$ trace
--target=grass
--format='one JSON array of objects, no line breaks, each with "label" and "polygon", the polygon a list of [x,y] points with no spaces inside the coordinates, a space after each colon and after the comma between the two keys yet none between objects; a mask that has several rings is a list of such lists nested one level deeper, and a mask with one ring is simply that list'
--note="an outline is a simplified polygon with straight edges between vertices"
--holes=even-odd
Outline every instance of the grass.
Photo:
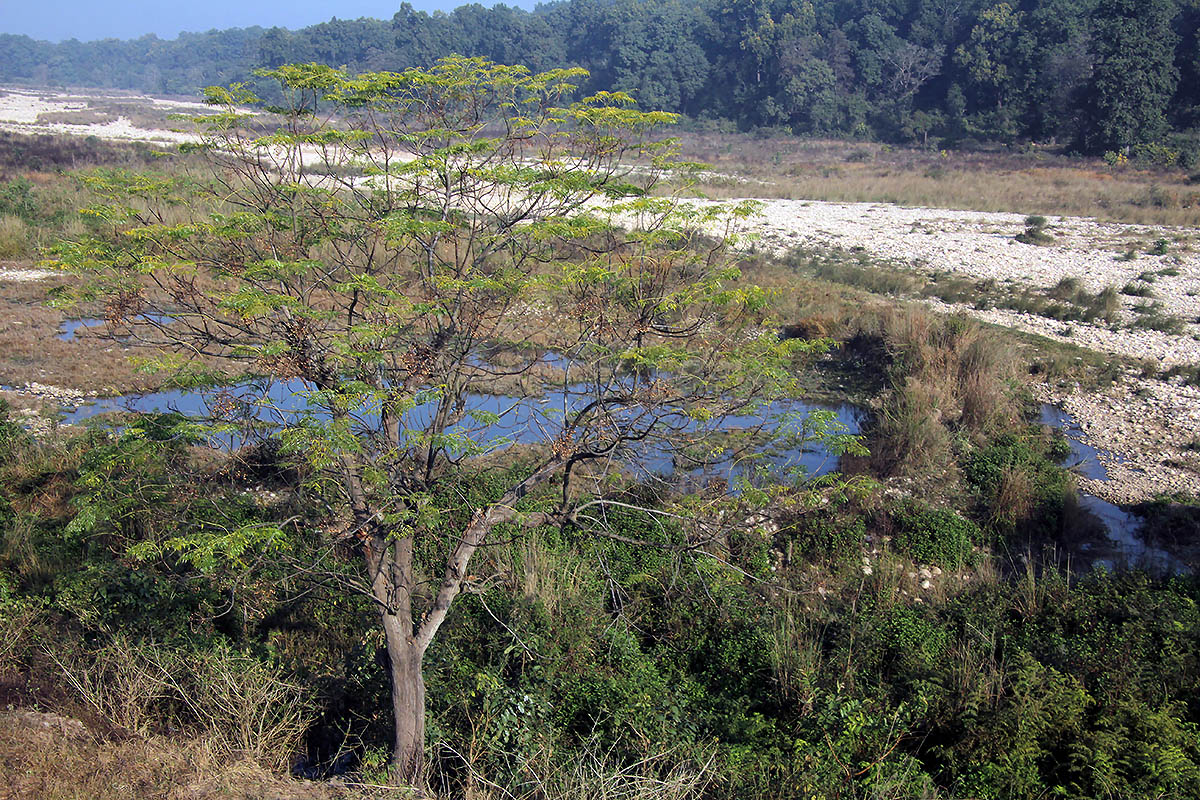
[{"label": "grass", "polygon": [[28,256],[30,251],[30,237],[27,223],[20,217],[12,214],[6,214],[0,217],[0,259],[20,259]]},{"label": "grass", "polygon": [[0,772],[0,799],[34,798],[41,800],[127,800],[132,797],[141,800],[258,800],[267,796],[281,800],[330,800],[353,797],[350,790],[281,778],[246,758],[228,759],[212,753],[203,741],[172,737],[107,737],[66,717],[29,711],[0,712]]},{"label": "grass", "polygon": [[1136,297],[1140,297],[1144,298],[1153,296],[1153,289],[1148,283],[1144,282],[1139,278],[1138,281],[1129,281],[1121,290],[1121,294]]},{"label": "grass", "polygon": [[918,288],[919,282],[917,278],[901,268],[879,262],[862,251],[849,251],[838,249],[811,249],[799,248],[788,254],[786,261],[797,269],[817,279],[862,289],[871,293],[895,297],[907,294]]},{"label": "grass", "polygon": [[111,142],[94,137],[42,134],[31,135],[0,131],[0,179],[20,174],[43,180],[51,179],[58,171],[99,166],[117,166],[137,168],[161,164],[165,150],[142,142]]},{"label": "grass", "polygon": [[1167,378],[1181,378],[1185,384],[1200,387],[1200,364],[1194,363],[1177,365],[1169,369],[1164,376]]},{"label": "grass", "polygon": [[[103,338],[95,333],[79,332],[73,341],[60,341],[56,334],[65,316],[62,311],[46,306],[47,293],[57,282],[0,281],[0,385],[18,386],[32,382],[54,385],[79,391],[101,390],[119,393],[147,386],[147,377],[139,375],[129,358],[135,351],[114,341]],[[70,313],[79,316],[103,316],[102,310],[86,306]]]},{"label": "grass", "polygon": [[[887,316],[903,310],[904,287],[921,286],[920,274],[878,261],[863,264],[864,254],[841,250],[824,251],[796,249],[786,259],[774,260],[759,255],[742,263],[746,278],[776,294],[775,306],[789,336],[831,337],[841,344],[835,358],[822,361],[800,375],[813,398],[832,398],[831,391],[863,402],[887,388],[889,356],[878,349]],[[1012,306],[1025,310],[1043,311],[1118,324],[1121,301],[1115,286],[1083,294],[1079,281],[1069,278],[1050,288],[1015,293],[1008,287],[989,280],[975,281],[952,272],[930,276],[929,287],[922,294],[983,307]],[[974,322],[1011,349],[1018,364],[1038,381],[1078,385],[1082,388],[1100,391],[1111,385],[1133,361],[1006,327]]]},{"label": "grass", "polygon": [[38,115],[37,124],[53,124],[58,123],[81,126],[107,123],[115,121],[119,118],[112,114],[94,109],[85,109],[76,111],[44,112]]},{"label": "grass", "polygon": [[1048,246],[1054,242],[1054,238],[1044,231],[1047,221],[1044,216],[1035,215],[1025,218],[1026,229],[1015,237],[1018,242],[1037,246]]},{"label": "grass", "polygon": [[1164,312],[1161,303],[1156,302],[1140,303],[1134,307],[1135,317],[1130,326],[1136,329],[1152,330],[1173,335],[1180,335],[1186,332],[1186,324],[1181,318]]},{"label": "grass", "polygon": [[924,281],[912,270],[874,259],[864,253],[834,249],[818,250],[800,248],[789,254],[785,261],[806,276],[888,297],[922,296],[936,298],[948,303],[969,305],[978,309],[1001,308],[1066,322],[1117,324],[1120,320],[1121,302],[1115,287],[1107,287],[1098,292],[1088,292],[1076,278],[1066,277],[1050,288],[1014,287],[1000,284],[993,279],[973,279],[954,272],[934,272]]},{"label": "grass", "polygon": [[[1189,185],[1186,171],[1174,169],[1109,168],[1102,160],[1067,157],[1043,150],[1023,154],[1003,149],[941,152],[861,143],[781,137],[762,138],[747,134],[684,132],[681,136],[684,156],[711,164],[714,174],[700,187],[708,196],[804,199],[843,202],[886,202],[900,205],[1044,215],[1073,215],[1130,223],[1192,227],[1200,225],[1200,187]],[[723,176],[730,173],[746,177],[745,181]]]}]

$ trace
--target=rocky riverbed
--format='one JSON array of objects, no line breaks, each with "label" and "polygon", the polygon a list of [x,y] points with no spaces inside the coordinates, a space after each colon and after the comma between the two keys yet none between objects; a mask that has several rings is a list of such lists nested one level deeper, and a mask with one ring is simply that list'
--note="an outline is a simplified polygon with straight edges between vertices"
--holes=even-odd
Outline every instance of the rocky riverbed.
[{"label": "rocky riverbed", "polygon": [[[919,273],[946,272],[978,279],[991,279],[1016,291],[1021,286],[1048,288],[1069,277],[1092,293],[1111,287],[1119,290],[1148,272],[1154,275],[1149,298],[1121,295],[1123,322],[1131,321],[1133,307],[1150,299],[1160,304],[1160,313],[1177,317],[1184,323],[1181,335],[1072,322],[1069,336],[1061,321],[999,309],[980,310],[967,304],[955,305],[931,301],[942,310],[963,310],[979,318],[1110,353],[1139,358],[1152,358],[1167,366],[1200,361],[1200,255],[1197,232],[1190,229],[1103,223],[1089,218],[1051,217],[1044,231],[1053,239],[1046,247],[1024,244],[1014,238],[1026,229],[1023,215],[904,207],[874,203],[834,203],[787,200],[765,201],[762,213],[748,222],[746,232],[756,235],[761,245],[780,255],[797,247],[859,249],[876,258]],[[1164,255],[1148,254],[1161,241]]]},{"label": "rocky riverbed", "polygon": [[[1026,228],[1024,215],[903,207],[885,204],[774,200],[764,202],[762,213],[746,224],[746,232],[755,236],[759,246],[781,256],[795,248],[857,250],[915,274],[945,272],[975,279],[992,279],[1015,293],[1022,287],[1048,288],[1069,277],[1093,293],[1110,286],[1119,290],[1149,271],[1155,273],[1150,289],[1162,312],[1182,320],[1181,334],[1130,328],[1134,306],[1146,299],[1122,295],[1122,323],[1117,326],[1062,321],[1015,311],[922,299],[936,311],[967,314],[987,322],[1040,335],[1118,357],[1136,359],[1148,365],[1145,371],[1128,371],[1108,390],[1039,386],[1040,398],[1069,412],[1079,424],[1084,440],[1100,451],[1109,479],[1080,478],[1086,492],[1116,503],[1140,502],[1161,493],[1200,493],[1200,387],[1186,385],[1182,378],[1167,380],[1146,376],[1178,366],[1200,364],[1200,252],[1194,250],[1198,232],[1188,229],[1103,223],[1089,218],[1051,217],[1045,230],[1054,240],[1047,246],[1024,245],[1014,238]],[[1150,249],[1167,250],[1164,255],[1149,255]]]}]

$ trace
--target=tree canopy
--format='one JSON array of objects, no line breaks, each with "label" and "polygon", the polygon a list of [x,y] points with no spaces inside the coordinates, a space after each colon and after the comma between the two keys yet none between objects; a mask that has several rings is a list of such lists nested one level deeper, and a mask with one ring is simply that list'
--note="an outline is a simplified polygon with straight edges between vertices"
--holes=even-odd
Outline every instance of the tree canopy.
[{"label": "tree canopy", "polygon": [[[1191,0],[1157,0],[1147,3],[1082,0],[756,0],[685,2],[678,0],[561,0],[526,11],[506,6],[464,5],[449,13],[425,13],[403,3],[392,20],[332,20],[296,31],[247,29],[188,34],[167,42],[151,36],[131,41],[43,43],[22,36],[0,35],[0,80],[191,93],[207,84],[252,79],[253,69],[307,61],[362,71],[430,66],[437,58],[457,53],[524,65],[535,71],[574,66],[587,68],[586,91],[629,91],[648,106],[748,129],[770,127],[802,134],[869,136],[893,140],[982,138],[1057,140],[1100,152],[1130,139],[1113,131],[1139,127],[1138,141],[1190,128],[1199,104],[1193,82],[1176,79],[1195,72],[1197,10]],[[264,78],[258,91],[274,91]]]}]

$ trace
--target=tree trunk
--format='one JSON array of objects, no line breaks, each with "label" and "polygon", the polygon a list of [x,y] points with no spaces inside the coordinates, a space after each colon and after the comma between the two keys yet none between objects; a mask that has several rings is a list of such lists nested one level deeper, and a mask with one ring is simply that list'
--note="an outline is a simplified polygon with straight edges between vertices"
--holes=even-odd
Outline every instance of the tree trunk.
[{"label": "tree trunk", "polygon": [[425,689],[422,672],[423,650],[408,629],[411,625],[393,615],[383,613],[383,619],[390,670],[394,726],[394,746],[392,758],[392,780],[422,791],[425,787]]}]

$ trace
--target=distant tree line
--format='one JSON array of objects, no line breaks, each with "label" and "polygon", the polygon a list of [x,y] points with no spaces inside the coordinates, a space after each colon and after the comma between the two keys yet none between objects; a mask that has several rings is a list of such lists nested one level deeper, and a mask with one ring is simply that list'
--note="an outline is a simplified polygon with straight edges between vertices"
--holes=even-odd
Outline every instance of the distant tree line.
[{"label": "distant tree line", "polygon": [[424,13],[405,2],[391,21],[335,19],[299,30],[250,28],[181,35],[178,39],[47,43],[16,35],[0,35],[0,81],[190,94],[203,86],[247,79],[254,68],[315,61],[360,71],[424,66],[455,52],[540,69],[580,64],[592,73],[586,90],[630,90],[645,107],[678,111],[703,123],[746,130],[779,129],[807,135],[851,136],[926,143],[970,139],[1053,142],[1093,153],[1171,152],[1172,141],[1195,128],[1200,114],[1200,0],[590,0],[559,0],[528,11],[502,6],[465,5],[449,13]]}]

